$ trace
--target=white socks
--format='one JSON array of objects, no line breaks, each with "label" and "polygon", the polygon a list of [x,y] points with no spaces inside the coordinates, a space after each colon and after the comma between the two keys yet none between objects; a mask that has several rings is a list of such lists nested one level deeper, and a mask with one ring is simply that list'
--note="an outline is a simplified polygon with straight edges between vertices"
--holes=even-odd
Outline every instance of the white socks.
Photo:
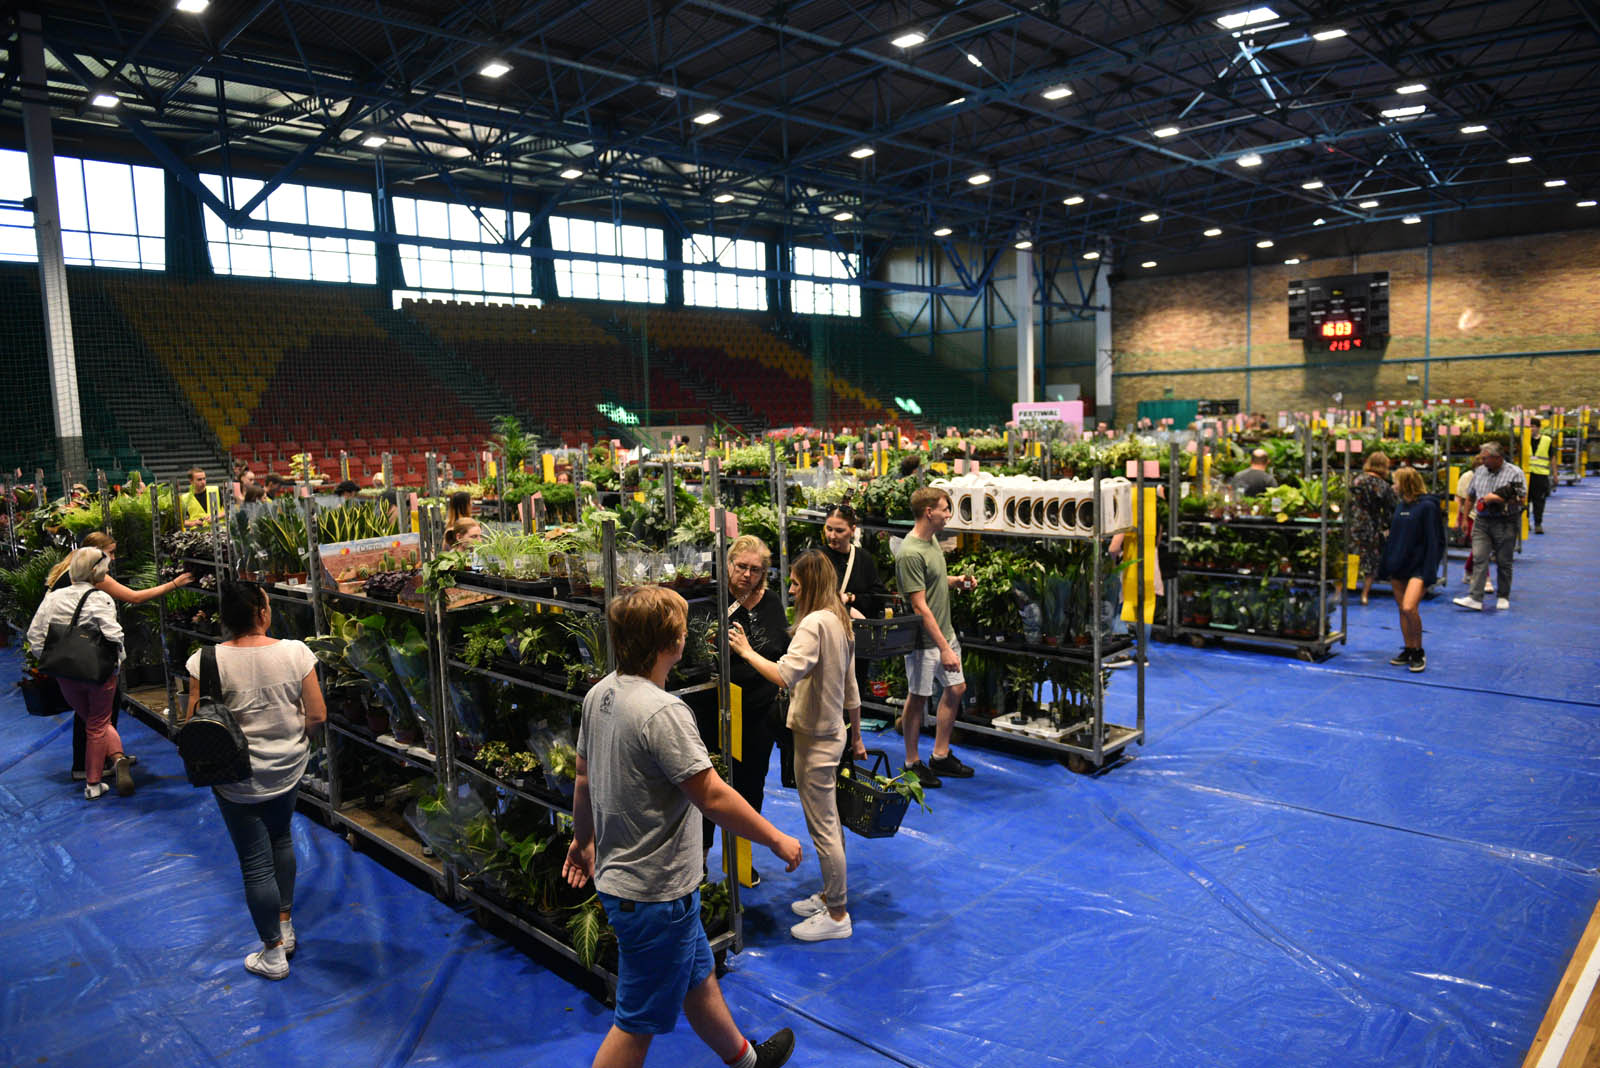
[{"label": "white socks", "polygon": [[296,951],[297,942],[292,920],[280,920],[280,929],[281,945],[286,957],[291,957]]}]

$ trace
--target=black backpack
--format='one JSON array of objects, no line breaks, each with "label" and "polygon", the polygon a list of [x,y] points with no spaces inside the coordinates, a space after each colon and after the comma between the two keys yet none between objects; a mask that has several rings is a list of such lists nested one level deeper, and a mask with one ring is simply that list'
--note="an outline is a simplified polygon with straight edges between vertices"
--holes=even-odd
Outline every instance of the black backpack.
[{"label": "black backpack", "polygon": [[208,646],[201,653],[201,696],[194,715],[181,726],[176,736],[176,745],[185,767],[187,777],[192,786],[205,787],[241,782],[250,778],[252,771],[246,738],[231,713],[223,702],[215,646]]}]

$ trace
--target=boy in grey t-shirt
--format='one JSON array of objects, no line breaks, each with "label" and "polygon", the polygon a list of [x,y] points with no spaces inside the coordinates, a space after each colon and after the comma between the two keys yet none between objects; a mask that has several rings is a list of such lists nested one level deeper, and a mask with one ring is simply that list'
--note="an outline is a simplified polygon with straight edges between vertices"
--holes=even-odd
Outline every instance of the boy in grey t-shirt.
[{"label": "boy in grey t-shirt", "polygon": [[681,1008],[703,1040],[727,1063],[738,1068],[772,1068],[787,1061],[794,1047],[793,1031],[784,1028],[757,1046],[747,1041],[733,1021],[716,980],[711,949],[701,922],[698,889],[703,864],[700,821],[693,809],[737,835],[769,847],[793,871],[800,865],[801,845],[760,816],[713,769],[688,707],[664,690],[667,674],[683,655],[688,605],[678,593],[650,585],[619,596],[607,608],[611,640],[618,667],[586,695],[577,748],[577,772],[573,806],[574,836],[563,869],[570,884],[579,888],[592,879],[619,943],[615,1020],[594,1059],[595,1066],[642,1064],[654,1035],[673,1031]]}]

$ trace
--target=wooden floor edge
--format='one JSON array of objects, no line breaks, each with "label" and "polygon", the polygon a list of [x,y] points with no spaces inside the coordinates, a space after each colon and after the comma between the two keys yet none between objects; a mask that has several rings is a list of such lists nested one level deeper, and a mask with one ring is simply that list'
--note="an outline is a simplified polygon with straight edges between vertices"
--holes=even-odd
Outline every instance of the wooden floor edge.
[{"label": "wooden floor edge", "polygon": [[[1586,964],[1600,939],[1600,900],[1596,906],[1564,973],[1527,1054],[1522,1064],[1523,1068],[1534,1068],[1543,1054],[1557,1024],[1575,990]],[[1578,1046],[1580,1035],[1576,1034],[1561,1063],[1583,1064],[1589,1052],[1589,1045],[1597,1042],[1591,1034],[1583,1039],[1584,1049]],[[1600,986],[1596,986],[1590,997],[1591,1006],[1600,996]]]}]

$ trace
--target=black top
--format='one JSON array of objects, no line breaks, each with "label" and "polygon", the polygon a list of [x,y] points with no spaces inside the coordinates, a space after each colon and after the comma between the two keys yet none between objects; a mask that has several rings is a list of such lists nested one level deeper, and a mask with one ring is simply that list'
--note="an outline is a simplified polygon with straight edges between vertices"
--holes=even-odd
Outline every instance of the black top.
[{"label": "black top", "polygon": [[[787,618],[779,596],[769,589],[757,604],[753,613],[736,603],[730,615],[730,622],[739,624],[744,630],[752,648],[768,660],[776,661],[787,652],[789,639]],[[746,715],[769,708],[775,703],[779,688],[764,678],[743,658],[735,654],[730,657],[730,682],[742,689],[742,706]]]},{"label": "black top", "polygon": [[1270,471],[1249,467],[1234,475],[1231,484],[1240,496],[1249,497],[1258,495],[1277,485],[1277,481]]},{"label": "black top", "polygon": [[[888,591],[879,577],[873,555],[864,547],[856,547],[855,552],[855,564],[843,593],[854,595],[854,601],[846,601],[846,606],[855,608],[866,618],[876,618],[881,614],[883,601]],[[834,566],[837,575],[842,581],[848,564],[849,554],[837,552],[824,543],[820,548]]]},{"label": "black top", "polygon": [[1400,579],[1421,578],[1426,585],[1436,577],[1444,551],[1440,513],[1437,503],[1430,496],[1422,496],[1411,502],[1400,501],[1391,520],[1389,532],[1380,562],[1378,577],[1384,579]]}]

